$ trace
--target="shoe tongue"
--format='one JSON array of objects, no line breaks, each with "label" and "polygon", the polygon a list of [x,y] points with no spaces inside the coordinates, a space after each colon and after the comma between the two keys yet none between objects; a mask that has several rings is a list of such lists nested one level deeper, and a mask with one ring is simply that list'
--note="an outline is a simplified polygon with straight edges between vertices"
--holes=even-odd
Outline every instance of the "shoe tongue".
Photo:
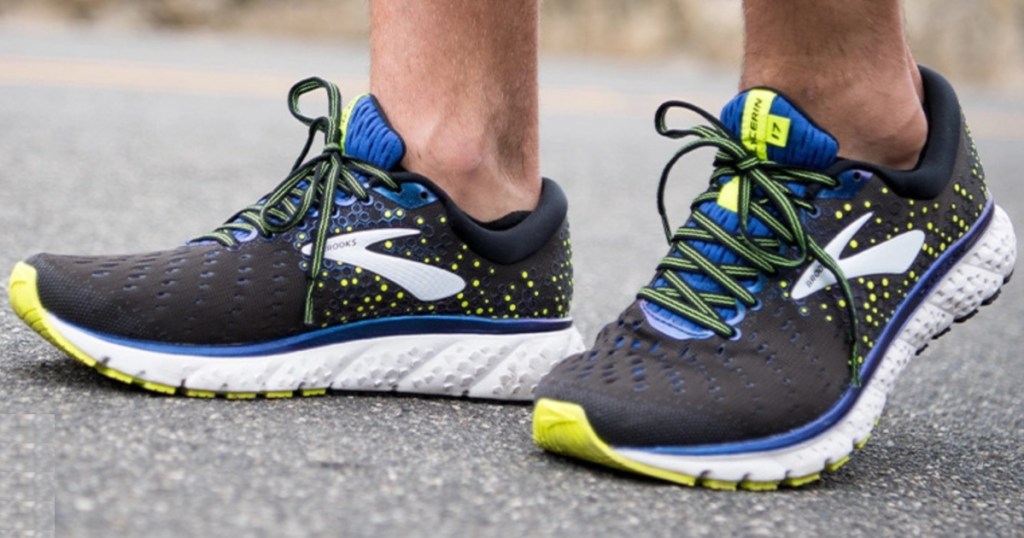
[{"label": "shoe tongue", "polygon": [[[758,158],[792,166],[818,170],[826,169],[836,161],[839,146],[834,137],[816,125],[787,99],[776,91],[764,88],[757,88],[742,92],[723,108],[720,121]],[[702,203],[697,209],[728,233],[740,234],[740,224],[737,212],[739,187],[734,177],[728,176],[721,179],[722,185],[718,199]],[[652,303],[646,303],[643,307],[652,326],[665,333],[678,338],[706,334],[706,330],[689,320]],[[693,240],[687,242],[710,261],[718,265],[746,263],[734,252],[720,243]],[[677,275],[694,289],[704,292],[724,293],[722,286],[711,278],[698,272],[678,271]],[[751,216],[746,232],[749,237],[768,237],[773,233],[757,218]],[[742,309],[726,307],[715,307],[718,314],[727,320],[738,322],[741,318]],[[758,284],[756,278],[740,282],[751,290]],[[803,185],[792,185],[794,192],[803,192]],[[665,281],[660,278],[655,281],[656,286],[666,285]],[[692,218],[685,226],[697,227]],[[679,256],[678,250],[669,255]]]},{"label": "shoe tongue", "polygon": [[741,140],[745,147],[760,158],[788,165],[820,170],[827,168],[836,161],[839,146],[834,137],[816,125],[779,92],[765,88],[755,88],[740,93],[722,109],[721,120],[730,131]]},{"label": "shoe tongue", "polygon": [[399,134],[391,127],[376,98],[369,94],[363,94],[350,101],[342,113],[342,133],[341,146],[345,155],[362,160],[384,170],[393,170],[405,154],[405,145]]}]

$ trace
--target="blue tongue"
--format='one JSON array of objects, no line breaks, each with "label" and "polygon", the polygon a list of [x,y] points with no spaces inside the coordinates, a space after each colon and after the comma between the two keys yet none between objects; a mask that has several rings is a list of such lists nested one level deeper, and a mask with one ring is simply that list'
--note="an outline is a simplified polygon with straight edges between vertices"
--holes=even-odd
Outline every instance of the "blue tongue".
[{"label": "blue tongue", "polygon": [[371,94],[363,94],[350,101],[342,113],[342,150],[347,155],[365,161],[384,170],[393,170],[405,154],[404,142],[386,119],[377,100]]},{"label": "blue tongue", "polygon": [[[833,164],[837,157],[838,143],[830,134],[818,127],[784,97],[773,90],[758,88],[740,93],[722,109],[721,122],[758,158],[798,167],[821,170]],[[734,176],[721,179],[722,187],[717,201],[704,202],[697,209],[728,231],[738,235],[740,226],[737,210],[739,188]],[[651,325],[668,334],[678,338],[707,335],[709,331],[683,317],[652,303],[645,302],[643,306]],[[689,244],[716,265],[745,263],[733,251],[719,244],[692,240]],[[676,274],[696,290],[708,292],[722,292],[725,290],[716,282],[703,274],[681,271]],[[747,232],[751,237],[771,236],[769,229],[758,219],[750,217]],[[715,308],[723,319],[738,322],[742,315],[742,308]],[[757,279],[742,282],[748,290],[756,291]],[[667,284],[660,277],[654,284],[656,288]],[[697,227],[691,219],[685,225],[691,227]],[[791,185],[796,192],[803,186]],[[670,255],[679,256],[674,250]]]},{"label": "blue tongue", "polygon": [[837,157],[838,143],[830,134],[818,127],[783,96],[770,89],[756,88],[739,94],[723,108],[720,119],[731,132],[739,138],[748,149],[756,153],[759,158],[789,165],[821,170],[833,164]]}]

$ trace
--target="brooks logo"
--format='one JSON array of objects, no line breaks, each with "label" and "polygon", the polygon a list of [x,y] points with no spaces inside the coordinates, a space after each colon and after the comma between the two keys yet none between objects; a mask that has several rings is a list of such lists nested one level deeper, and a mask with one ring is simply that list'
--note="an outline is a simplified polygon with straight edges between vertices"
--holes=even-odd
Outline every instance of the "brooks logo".
[{"label": "brooks logo", "polygon": [[[324,256],[339,263],[361,267],[388,279],[407,290],[418,299],[424,301],[435,301],[457,294],[465,288],[465,281],[458,275],[431,265],[367,250],[368,247],[379,242],[419,234],[420,230],[400,228],[386,228],[355,232],[328,238],[325,243]],[[305,244],[300,251],[307,256],[311,254],[311,244]]]},{"label": "brooks logo", "polygon": [[[839,258],[845,246],[870,219],[874,213],[867,213],[839,232],[823,249],[826,253],[836,261],[844,276],[849,280],[857,277],[881,274],[900,274],[908,270],[920,251],[926,235],[920,230],[913,230],[902,234],[847,258]],[[792,291],[792,298],[801,299],[836,283],[835,276],[816,260],[799,277]]]}]

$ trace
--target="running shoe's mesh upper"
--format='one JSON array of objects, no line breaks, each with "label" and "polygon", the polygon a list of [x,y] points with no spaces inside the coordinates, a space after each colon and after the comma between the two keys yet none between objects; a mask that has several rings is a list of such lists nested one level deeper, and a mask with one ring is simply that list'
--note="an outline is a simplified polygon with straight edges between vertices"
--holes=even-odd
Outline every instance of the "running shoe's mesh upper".
[{"label": "running shoe's mesh upper", "polygon": [[40,301],[51,312],[64,320],[95,331],[130,338],[188,344],[230,344],[254,342],[294,335],[302,330],[305,278],[297,268],[301,257],[287,244],[253,240],[230,250],[218,245],[206,244],[179,248],[174,250],[125,256],[80,257],[39,255],[27,260],[37,270]]},{"label": "running shoe's mesh upper", "polygon": [[[555,183],[545,180],[541,204],[537,211],[497,234],[518,246],[533,245],[519,261],[500,263],[475,251],[472,239],[453,230],[450,219],[458,209],[422,177],[407,176],[393,189],[359,175],[368,195],[363,199],[338,190],[327,230],[329,249],[313,283],[311,324],[304,323],[306,292],[311,272],[309,250],[321,218],[314,206],[295,226],[280,232],[259,234],[231,228],[228,241],[201,240],[174,250],[129,256],[71,257],[42,254],[27,261],[37,270],[39,298],[46,309],[63,320],[83,328],[123,338],[185,344],[253,344],[348,322],[406,315],[456,315],[500,320],[568,318],[572,291],[571,249],[563,196]],[[365,95],[348,108],[343,143],[347,155],[389,169],[397,164],[404,150],[401,140],[390,127],[373,98]],[[446,274],[450,282],[441,293],[423,297],[430,282],[416,286],[420,296],[391,279],[425,274],[424,266]],[[344,260],[346,247],[384,261],[379,273]],[[367,232],[382,231],[393,236],[379,241],[364,241]],[[361,243],[354,248],[347,237]]]},{"label": "running shoe's mesh upper", "polygon": [[[604,327],[592,349],[564,360],[541,383],[536,397],[575,402],[583,407],[592,426],[604,441],[619,446],[691,446],[752,440],[787,432],[821,418],[850,386],[848,331],[851,326],[845,296],[835,284],[794,299],[794,286],[812,278],[808,263],[764,279],[763,288],[755,294],[760,304],[733,321],[738,332],[734,339],[713,335],[687,335],[672,330],[679,323],[668,316],[655,316],[645,300],[638,300],[614,322]],[[931,266],[957,254],[949,251],[982,216],[987,200],[983,171],[954,99],[949,110],[929,110],[934,134],[929,141],[931,159],[947,151],[956,155],[951,171],[947,166],[942,177],[920,177],[919,181],[942,183],[939,196],[931,199],[909,199],[894,193],[880,167],[842,161],[829,170],[838,178],[838,187],[816,193],[813,210],[802,213],[806,233],[824,247],[844,230],[856,229],[854,237],[839,247],[839,261],[864,254],[875,260],[892,240],[910,231],[923,231],[908,268],[900,273],[850,275],[849,282],[859,323],[858,335],[861,355],[868,358],[889,323],[899,324],[923,293],[911,292]],[[869,215],[860,227],[855,223]],[[941,135],[951,129],[955,136]]]}]

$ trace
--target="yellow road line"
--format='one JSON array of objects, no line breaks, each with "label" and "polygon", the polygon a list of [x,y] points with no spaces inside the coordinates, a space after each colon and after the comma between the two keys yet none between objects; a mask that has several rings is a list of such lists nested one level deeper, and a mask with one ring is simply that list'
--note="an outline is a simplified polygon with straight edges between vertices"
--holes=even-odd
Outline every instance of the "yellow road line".
[{"label": "yellow road line", "polygon": [[[98,88],[237,97],[248,97],[280,99],[301,76],[278,73],[254,72],[122,61],[42,58],[11,56],[0,56],[0,84],[37,85]],[[343,85],[354,87],[348,91],[364,89],[368,86],[367,79],[340,80]]]},{"label": "yellow road line", "polygon": [[[303,74],[198,67],[178,65],[99,59],[53,58],[11,55],[0,55],[0,85],[77,87],[210,96],[280,99]],[[601,87],[585,86],[574,87],[545,85],[541,89],[540,101],[543,113],[575,115],[608,118],[634,118],[651,117],[658,104],[669,99],[682,98],[714,111],[724,102],[725,96],[710,92],[652,93],[629,93]],[[980,138],[1018,140],[1024,139],[1024,133],[1014,126],[1024,123],[1024,111],[972,105],[967,113],[975,136]],[[369,84],[366,76],[340,78],[331,76],[348,93],[355,95],[368,91]]]},{"label": "yellow road line", "polygon": [[[177,65],[92,59],[52,58],[0,55],[0,85],[51,86],[112,89],[148,92],[189,94],[207,96],[244,97],[281,99],[292,85],[304,75],[296,74],[205,68]],[[609,116],[651,116],[657,104],[668,99],[667,95],[629,95],[604,88],[588,87],[544,87],[541,93],[541,102],[545,112]],[[367,77],[330,77],[352,96],[369,90]],[[698,97],[687,95],[699,102],[713,102],[716,96],[708,95]]]}]

